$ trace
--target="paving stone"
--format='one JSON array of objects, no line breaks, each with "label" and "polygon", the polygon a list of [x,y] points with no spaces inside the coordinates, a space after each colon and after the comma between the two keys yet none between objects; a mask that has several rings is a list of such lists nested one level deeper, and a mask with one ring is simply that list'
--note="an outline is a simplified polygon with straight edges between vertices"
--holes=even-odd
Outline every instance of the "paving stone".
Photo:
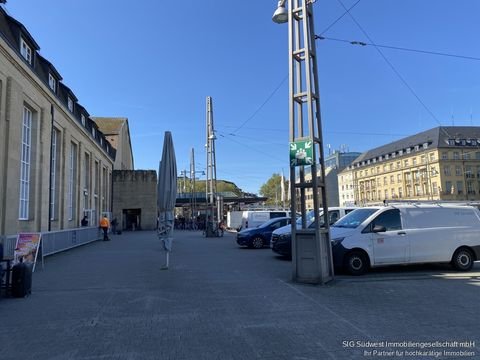
[{"label": "paving stone", "polygon": [[176,231],[170,270],[161,270],[164,255],[155,233],[138,231],[112,236],[111,242],[97,242],[45,258],[45,268],[34,272],[32,296],[24,299],[0,298],[0,359],[79,359],[140,359],[222,359],[369,359],[361,346],[349,347],[344,345],[350,341],[476,341],[475,355],[461,359],[480,359],[480,318],[478,302],[480,279],[480,264],[476,264],[474,271],[461,276],[445,266],[381,269],[362,277],[337,276],[334,282],[324,287],[296,284],[291,281],[291,263],[275,256],[270,249],[256,250],[238,248],[233,235],[228,233],[222,238],[203,238],[200,232]]}]

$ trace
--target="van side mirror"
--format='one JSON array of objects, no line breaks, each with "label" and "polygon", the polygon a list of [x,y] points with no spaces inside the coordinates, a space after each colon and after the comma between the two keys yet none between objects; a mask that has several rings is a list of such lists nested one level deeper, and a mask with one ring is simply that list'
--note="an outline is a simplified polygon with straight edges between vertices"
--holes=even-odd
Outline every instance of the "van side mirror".
[{"label": "van side mirror", "polygon": [[386,227],[381,225],[374,225],[374,228],[373,226],[372,232],[377,233],[382,232],[386,232]]}]

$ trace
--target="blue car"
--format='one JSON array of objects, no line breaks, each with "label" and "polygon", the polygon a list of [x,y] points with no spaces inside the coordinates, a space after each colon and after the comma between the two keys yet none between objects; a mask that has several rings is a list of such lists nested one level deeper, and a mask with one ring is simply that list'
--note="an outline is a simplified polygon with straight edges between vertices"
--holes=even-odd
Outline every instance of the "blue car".
[{"label": "blue car", "polygon": [[271,236],[273,231],[289,224],[290,224],[291,218],[289,217],[278,217],[270,220],[255,228],[251,228],[243,230],[237,233],[237,237],[236,240],[238,245],[243,246],[247,246],[251,248],[259,249],[265,246],[269,246]]}]

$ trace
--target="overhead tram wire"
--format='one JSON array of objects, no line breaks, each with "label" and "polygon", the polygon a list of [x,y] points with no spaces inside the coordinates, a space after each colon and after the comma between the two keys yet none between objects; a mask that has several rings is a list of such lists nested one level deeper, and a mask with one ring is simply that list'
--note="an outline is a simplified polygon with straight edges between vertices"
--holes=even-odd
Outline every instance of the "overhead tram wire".
[{"label": "overhead tram wire", "polygon": [[[249,149],[267,156],[278,161],[281,161],[283,164],[285,161],[285,159],[281,159],[271,155],[271,154],[261,151],[259,149],[251,147],[234,139],[233,136],[230,135],[230,140],[236,143]],[[219,133],[220,137],[226,138],[227,137]]]},{"label": "overhead tram wire", "polygon": [[339,17],[332,23],[320,33],[322,35],[328,31],[331,28],[354,8],[361,0],[358,0]]},{"label": "overhead tram wire", "polygon": [[321,35],[315,35],[315,39],[320,40],[328,40],[346,43],[353,45],[364,46],[373,46],[377,47],[403,51],[413,52],[426,54],[433,55],[458,58],[469,60],[480,61],[480,58],[478,57],[467,56],[447,53],[433,51],[414,49],[395,46],[383,45],[376,44],[359,41],[353,41],[342,39],[328,37]]},{"label": "overhead tram wire", "polygon": [[[337,0],[348,13],[348,14],[357,26],[363,33],[392,70],[407,88],[422,106],[428,113],[439,125],[442,129],[442,124],[431,110],[427,106],[413,89],[388,59],[374,42],[368,34],[358,22],[355,18],[351,13],[347,11],[347,9],[341,0]],[[446,135],[450,136],[444,129]]]},{"label": "overhead tram wire", "polygon": [[288,78],[288,75],[286,75],[279,84],[270,94],[266,99],[257,109],[252,115],[239,126],[231,133],[233,134],[239,131],[242,127],[256,116],[260,111],[270,100],[281,87],[285,82]]},{"label": "overhead tram wire", "polygon": [[[253,114],[232,132],[232,134],[234,134],[244,127],[244,125],[253,119],[258,113],[270,100],[273,96],[280,88],[283,84],[288,78],[288,75],[286,75],[279,84]],[[324,30],[323,30],[321,34],[325,33],[327,31],[331,28],[340,20],[351,10],[362,0],[358,0],[339,17],[333,22]]]}]

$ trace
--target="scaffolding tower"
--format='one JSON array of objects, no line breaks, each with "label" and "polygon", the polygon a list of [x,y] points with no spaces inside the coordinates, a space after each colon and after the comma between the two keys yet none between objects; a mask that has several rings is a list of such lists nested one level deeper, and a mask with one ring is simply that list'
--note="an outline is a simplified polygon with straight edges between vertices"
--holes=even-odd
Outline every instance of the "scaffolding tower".
[{"label": "scaffolding tower", "polygon": [[[293,220],[295,212],[300,211],[303,225],[298,229],[295,223],[292,219],[292,239],[293,279],[298,282],[324,284],[333,279],[333,265],[331,247],[329,236],[327,200],[326,196],[324,156],[321,121],[317,63],[312,0],[289,0],[288,5],[289,68],[289,90],[290,158],[291,208]],[[322,206],[325,227],[320,227],[320,221],[316,221],[316,226],[314,230],[306,229],[306,189],[312,189],[315,218],[319,220],[320,208]],[[311,180],[305,178],[309,173]]]}]

